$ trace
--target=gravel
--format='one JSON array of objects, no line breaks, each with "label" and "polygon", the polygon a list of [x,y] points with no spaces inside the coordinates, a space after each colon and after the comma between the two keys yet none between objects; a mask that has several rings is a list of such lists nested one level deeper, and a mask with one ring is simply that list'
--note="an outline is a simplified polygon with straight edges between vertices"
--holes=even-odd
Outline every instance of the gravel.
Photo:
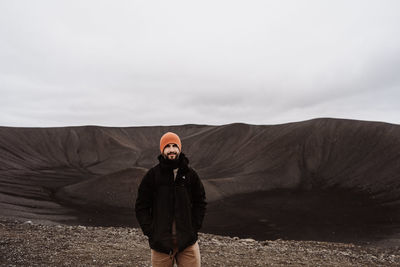
[{"label": "gravel", "polygon": [[[150,266],[150,252],[146,238],[139,229],[133,228],[111,227],[98,227],[39,224],[31,221],[24,222],[0,220],[0,266]],[[275,240],[257,241],[253,239],[241,239],[237,237],[227,237],[200,233],[199,238],[202,260],[202,266],[400,266],[400,254],[397,248],[376,247],[369,245],[362,245],[309,241],[293,241]]]}]

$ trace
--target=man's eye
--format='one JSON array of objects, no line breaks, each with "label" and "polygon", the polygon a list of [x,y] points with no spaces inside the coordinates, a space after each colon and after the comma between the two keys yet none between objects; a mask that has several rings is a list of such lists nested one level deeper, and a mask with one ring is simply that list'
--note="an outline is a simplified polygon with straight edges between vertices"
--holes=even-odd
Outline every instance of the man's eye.
[{"label": "man's eye", "polygon": [[174,147],[178,147],[175,143],[173,146]]}]

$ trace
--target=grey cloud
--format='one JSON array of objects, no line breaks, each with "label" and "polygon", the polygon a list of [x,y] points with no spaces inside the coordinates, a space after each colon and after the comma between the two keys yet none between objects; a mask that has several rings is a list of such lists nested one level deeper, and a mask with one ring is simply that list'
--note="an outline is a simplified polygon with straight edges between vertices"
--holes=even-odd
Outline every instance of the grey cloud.
[{"label": "grey cloud", "polygon": [[[398,1],[373,2],[355,1],[337,1],[330,3],[321,1],[289,2],[254,1],[245,4],[240,1],[204,1],[200,3],[173,1],[155,3],[136,1],[121,1],[111,4],[106,1],[71,2],[67,1],[5,1],[0,4],[0,86],[1,93],[0,124],[51,126],[57,124],[146,125],[192,123],[222,124],[238,121],[263,124],[325,116],[339,116],[356,117],[362,114],[379,114],[381,120],[400,122],[398,109],[392,103],[400,84],[398,72],[399,67],[400,39],[398,32],[400,5]],[[345,114],[334,107],[338,104],[347,107]],[[374,98],[379,98],[379,105],[375,105]]]}]

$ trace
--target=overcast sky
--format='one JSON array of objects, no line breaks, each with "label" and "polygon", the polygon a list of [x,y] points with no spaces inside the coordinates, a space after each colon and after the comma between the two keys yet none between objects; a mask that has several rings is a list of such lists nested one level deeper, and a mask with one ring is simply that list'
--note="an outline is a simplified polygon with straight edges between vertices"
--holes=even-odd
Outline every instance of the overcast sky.
[{"label": "overcast sky", "polygon": [[400,1],[336,0],[217,1],[172,1],[129,0],[123,1],[77,1],[0,0],[0,125],[7,126],[42,127],[81,125],[121,126],[194,124],[212,124],[217,125],[238,122],[257,124],[276,124],[322,117],[333,117],[400,123]]}]

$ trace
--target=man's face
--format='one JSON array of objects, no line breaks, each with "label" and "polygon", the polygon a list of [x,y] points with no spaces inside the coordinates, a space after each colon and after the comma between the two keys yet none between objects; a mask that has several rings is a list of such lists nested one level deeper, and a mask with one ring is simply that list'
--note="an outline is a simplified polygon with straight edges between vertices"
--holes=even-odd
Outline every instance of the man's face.
[{"label": "man's face", "polygon": [[163,153],[164,157],[168,159],[172,160],[177,159],[180,153],[179,148],[177,144],[170,143],[166,145],[163,151]]}]

